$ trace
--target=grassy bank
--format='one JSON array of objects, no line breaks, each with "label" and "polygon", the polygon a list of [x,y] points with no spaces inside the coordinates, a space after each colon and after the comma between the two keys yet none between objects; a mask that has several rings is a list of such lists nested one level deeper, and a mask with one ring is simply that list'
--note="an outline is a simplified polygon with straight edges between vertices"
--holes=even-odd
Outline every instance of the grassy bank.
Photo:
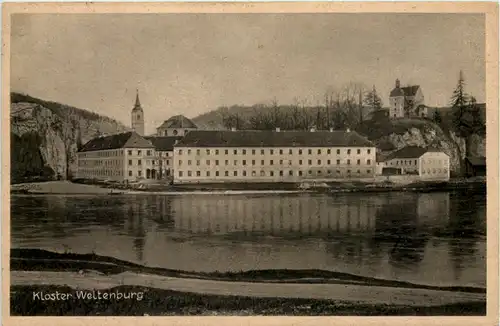
[{"label": "grassy bank", "polygon": [[[68,287],[45,285],[47,286],[11,286],[10,291],[10,303],[11,315],[34,316],[132,316],[155,315],[160,316],[193,315],[276,315],[303,316],[333,315],[366,316],[390,315],[409,316],[432,316],[459,315],[482,316],[486,315],[486,302],[475,302],[435,306],[418,306],[359,304],[341,301],[309,299],[271,298],[261,298],[238,296],[209,295],[133,286],[120,286],[105,291],[109,293],[143,293],[142,300],[137,300],[138,296],[131,299],[99,300],[77,298],[76,291]],[[65,300],[40,300],[34,297],[34,293],[56,293],[72,294],[72,298]]]},{"label": "grassy bank", "polygon": [[478,293],[486,293],[486,289],[477,287],[453,286],[436,286],[417,284],[408,282],[380,279],[352,274],[322,270],[288,270],[284,269],[266,270],[255,270],[235,272],[195,272],[149,267],[109,257],[91,254],[58,253],[37,249],[11,249],[11,257],[10,266],[11,270],[34,271],[40,271],[77,272],[81,270],[93,270],[108,275],[129,272],[158,275],[172,277],[216,280],[221,281],[258,282],[281,283],[319,283],[352,284],[370,286],[378,286],[421,289]]}]

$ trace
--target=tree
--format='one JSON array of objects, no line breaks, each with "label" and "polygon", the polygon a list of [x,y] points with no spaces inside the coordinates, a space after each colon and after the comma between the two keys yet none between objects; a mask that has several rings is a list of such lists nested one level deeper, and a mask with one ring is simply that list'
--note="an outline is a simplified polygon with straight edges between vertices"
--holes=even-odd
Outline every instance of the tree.
[{"label": "tree", "polygon": [[469,98],[465,91],[465,83],[462,70],[459,74],[459,79],[456,87],[453,93],[451,100],[451,106],[454,108],[462,108],[466,106],[470,99]]},{"label": "tree", "polygon": [[412,116],[412,113],[414,113],[414,103],[413,99],[411,99],[405,98],[404,103],[404,111],[405,117],[409,118],[410,117]]},{"label": "tree", "polygon": [[434,111],[432,119],[436,124],[440,125],[442,122],[442,118],[441,113],[437,110],[435,111]]},{"label": "tree", "polygon": [[365,95],[364,102],[365,105],[372,108],[372,112],[378,110],[382,108],[382,101],[380,97],[378,95],[375,86],[373,86],[373,89]]}]

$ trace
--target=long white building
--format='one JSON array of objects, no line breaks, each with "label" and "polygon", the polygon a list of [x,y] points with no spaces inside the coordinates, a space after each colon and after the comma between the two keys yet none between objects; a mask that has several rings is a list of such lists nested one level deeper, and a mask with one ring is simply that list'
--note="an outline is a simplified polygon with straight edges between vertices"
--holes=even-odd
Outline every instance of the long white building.
[{"label": "long white building", "polygon": [[303,180],[326,179],[364,178],[375,176],[375,161],[376,149],[373,143],[353,131],[229,131],[196,131],[191,131],[174,146],[174,183],[180,184],[185,183],[249,182],[295,182]]}]

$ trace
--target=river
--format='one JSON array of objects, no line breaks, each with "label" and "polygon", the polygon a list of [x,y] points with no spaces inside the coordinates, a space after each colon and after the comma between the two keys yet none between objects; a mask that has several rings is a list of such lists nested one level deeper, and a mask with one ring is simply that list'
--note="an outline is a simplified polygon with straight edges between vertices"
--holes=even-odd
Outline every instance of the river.
[{"label": "river", "polygon": [[13,195],[11,199],[11,248],[38,248],[61,252],[96,253],[150,266],[192,271],[237,271],[257,269],[320,269],[388,279],[435,285],[455,285],[486,286],[486,195],[484,191],[468,192],[399,193],[293,194],[238,195],[188,194],[171,196],[163,195],[65,195]]}]

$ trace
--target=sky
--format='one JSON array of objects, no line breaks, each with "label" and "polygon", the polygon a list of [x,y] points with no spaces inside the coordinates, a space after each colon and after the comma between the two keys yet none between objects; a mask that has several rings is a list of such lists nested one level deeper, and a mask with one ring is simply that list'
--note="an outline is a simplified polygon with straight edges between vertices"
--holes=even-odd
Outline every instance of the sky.
[{"label": "sky", "polygon": [[153,133],[156,127],[172,115],[181,114],[191,118],[220,106],[265,104],[275,99],[281,104],[292,104],[297,99],[315,105],[323,102],[325,92],[330,89],[337,89],[350,82],[362,83],[371,88],[374,84],[385,105],[397,77],[403,85],[420,84],[427,106],[446,106],[462,69],[466,82],[466,90],[481,102],[485,102],[485,20],[482,14],[451,14],[331,13],[327,14],[16,14],[12,16],[11,47],[11,90],[93,111],[116,119],[130,126],[130,112],[133,107],[137,88],[145,115],[146,133]]}]

